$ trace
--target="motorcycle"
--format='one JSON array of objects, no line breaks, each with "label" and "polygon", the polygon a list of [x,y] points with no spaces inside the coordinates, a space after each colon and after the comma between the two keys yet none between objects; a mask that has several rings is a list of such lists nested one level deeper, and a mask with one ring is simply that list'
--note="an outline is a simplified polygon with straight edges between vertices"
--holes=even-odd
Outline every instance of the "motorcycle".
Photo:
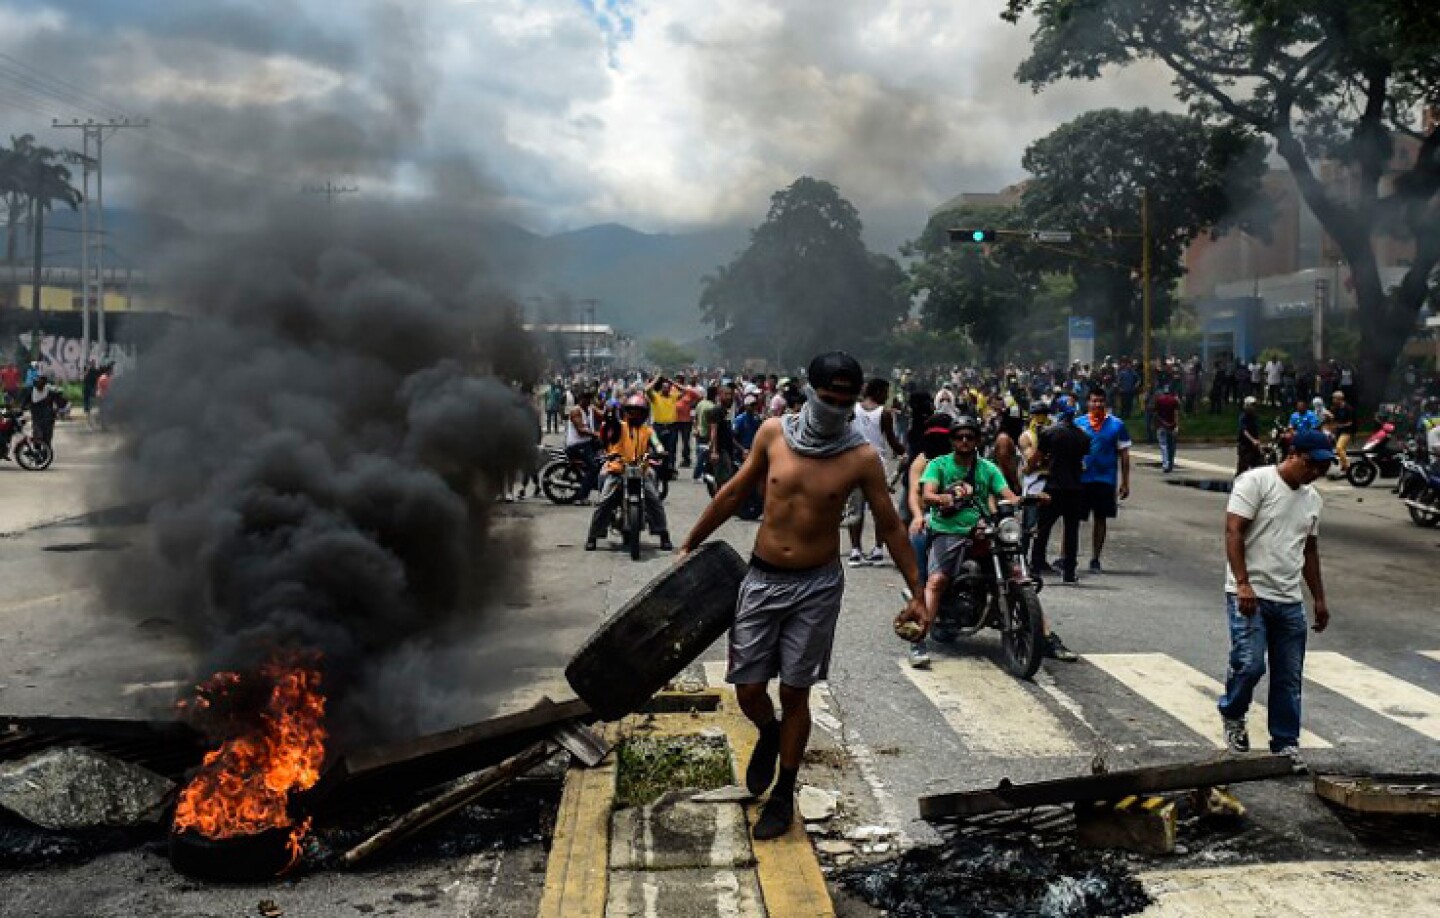
[{"label": "motorcycle", "polygon": [[580,493],[587,471],[582,461],[569,455],[565,449],[557,447],[541,447],[541,468],[539,479],[541,487],[547,498],[556,504],[567,505],[574,504]]},{"label": "motorcycle", "polygon": [[1367,487],[1379,477],[1396,479],[1401,473],[1401,461],[1407,449],[1396,434],[1394,423],[1386,421],[1366,442],[1352,461],[1346,477],[1354,487]]},{"label": "motorcycle", "polygon": [[[568,454],[565,449],[558,447],[541,447],[541,469],[539,476],[542,491],[553,503],[561,505],[573,505],[578,498],[587,472],[583,461]],[[668,497],[669,483],[676,475],[673,469],[659,468],[656,473],[656,487],[662,501]]]},{"label": "motorcycle", "polygon": [[1401,502],[1405,504],[1412,520],[1418,527],[1433,528],[1440,525],[1440,460],[1426,467],[1414,454],[1401,458],[1401,469],[1397,490]]},{"label": "motorcycle", "polygon": [[39,471],[47,469],[54,461],[54,451],[52,445],[32,437],[25,432],[25,420],[22,414],[8,412],[0,413],[0,442],[8,442],[9,446],[8,456],[3,458],[13,458],[21,468],[30,471]]},{"label": "motorcycle", "polygon": [[611,528],[620,533],[623,544],[633,560],[639,561],[641,553],[641,536],[645,525],[644,486],[647,473],[653,472],[657,479],[663,479],[664,462],[646,457],[639,462],[625,463],[620,475],[621,481],[621,498],[611,518]]},{"label": "motorcycle", "polygon": [[[1043,613],[1038,597],[1040,582],[1030,574],[1028,559],[1029,534],[1014,505],[1002,504],[994,514],[972,495],[959,505],[974,507],[981,516],[970,535],[966,558],[941,599],[937,616],[929,635],[939,643],[949,644],[961,637],[969,637],[988,627],[1000,630],[1005,667],[1017,678],[1030,680],[1040,668],[1043,655]],[[1021,508],[1037,505],[1041,499],[1034,494],[1022,498]],[[908,591],[902,594],[909,601]]]},{"label": "motorcycle", "polygon": [[1286,423],[1278,417],[1273,424],[1270,439],[1262,444],[1261,451],[1264,463],[1268,465],[1278,465],[1288,453],[1293,434]]}]

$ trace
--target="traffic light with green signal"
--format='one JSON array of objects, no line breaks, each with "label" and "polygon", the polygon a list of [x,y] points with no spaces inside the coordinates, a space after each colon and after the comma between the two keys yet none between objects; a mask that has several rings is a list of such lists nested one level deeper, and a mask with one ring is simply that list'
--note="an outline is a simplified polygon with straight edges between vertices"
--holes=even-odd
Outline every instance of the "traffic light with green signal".
[{"label": "traffic light with green signal", "polygon": [[948,235],[951,242],[958,242],[978,244],[992,243],[996,241],[997,235],[994,229],[949,229]]}]

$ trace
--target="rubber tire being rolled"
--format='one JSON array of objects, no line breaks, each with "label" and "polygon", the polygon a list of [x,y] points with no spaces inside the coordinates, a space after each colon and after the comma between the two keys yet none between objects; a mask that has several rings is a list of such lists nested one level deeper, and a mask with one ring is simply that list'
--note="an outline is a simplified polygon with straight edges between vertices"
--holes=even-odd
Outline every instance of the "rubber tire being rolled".
[{"label": "rubber tire being rolled", "polygon": [[569,684],[600,718],[612,722],[638,710],[726,631],[733,621],[739,587],[748,567],[743,558],[726,542],[710,542],[694,550],[681,564],[667,568],[598,628],[574,656],[564,672]]}]

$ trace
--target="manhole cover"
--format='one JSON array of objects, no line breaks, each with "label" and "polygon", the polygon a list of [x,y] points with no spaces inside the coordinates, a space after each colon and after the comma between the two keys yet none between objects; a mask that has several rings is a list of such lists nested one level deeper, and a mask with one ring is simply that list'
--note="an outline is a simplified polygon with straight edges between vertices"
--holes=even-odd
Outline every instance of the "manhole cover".
[{"label": "manhole cover", "polygon": [[60,552],[65,553],[91,551],[113,551],[122,550],[130,546],[130,542],[116,541],[112,542],[100,541],[92,541],[90,542],[67,543],[45,546],[42,550],[50,552]]},{"label": "manhole cover", "polygon": [[1173,486],[1187,487],[1205,491],[1228,493],[1232,490],[1232,480],[1228,479],[1170,479],[1166,483]]}]

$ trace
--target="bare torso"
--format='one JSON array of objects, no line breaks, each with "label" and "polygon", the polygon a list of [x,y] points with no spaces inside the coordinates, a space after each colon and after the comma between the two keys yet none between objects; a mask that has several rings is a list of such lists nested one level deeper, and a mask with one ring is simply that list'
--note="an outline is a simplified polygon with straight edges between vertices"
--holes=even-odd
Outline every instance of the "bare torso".
[{"label": "bare torso", "polygon": [[768,467],[765,484],[764,517],[755,541],[754,552],[760,558],[776,567],[803,569],[827,564],[838,558],[840,546],[840,524],[848,496],[861,482],[863,475],[878,463],[874,448],[867,445],[824,459],[801,456],[792,451],[780,435],[768,440],[766,456]]}]

